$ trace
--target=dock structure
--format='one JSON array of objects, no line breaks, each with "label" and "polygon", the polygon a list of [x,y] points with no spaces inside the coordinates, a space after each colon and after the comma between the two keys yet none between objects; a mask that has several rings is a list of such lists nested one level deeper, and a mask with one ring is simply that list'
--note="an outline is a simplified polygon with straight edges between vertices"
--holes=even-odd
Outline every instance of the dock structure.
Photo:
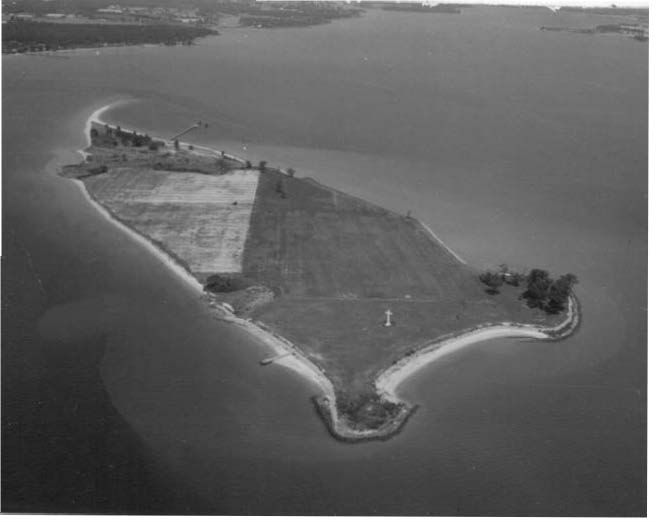
[{"label": "dock structure", "polygon": [[199,121],[198,122],[187,128],[174,136],[170,139],[170,141],[174,141],[184,135],[193,130],[201,127],[203,122]]},{"label": "dock structure", "polygon": [[275,362],[283,358],[291,355],[291,353],[287,353],[283,354],[280,354],[273,357],[267,358],[264,359],[260,361],[260,364],[264,366]]}]

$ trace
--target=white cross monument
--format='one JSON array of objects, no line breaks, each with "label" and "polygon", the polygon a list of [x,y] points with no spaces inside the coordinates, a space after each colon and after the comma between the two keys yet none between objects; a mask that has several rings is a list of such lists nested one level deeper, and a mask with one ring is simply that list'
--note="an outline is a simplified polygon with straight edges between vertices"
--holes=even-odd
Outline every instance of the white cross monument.
[{"label": "white cross monument", "polygon": [[389,309],[385,311],[386,318],[386,322],[383,326],[388,327],[392,326],[391,319],[392,313]]}]

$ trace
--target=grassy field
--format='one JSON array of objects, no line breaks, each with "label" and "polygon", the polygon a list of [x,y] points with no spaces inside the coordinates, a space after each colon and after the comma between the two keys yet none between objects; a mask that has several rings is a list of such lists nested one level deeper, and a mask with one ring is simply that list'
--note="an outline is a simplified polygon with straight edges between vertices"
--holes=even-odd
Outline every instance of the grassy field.
[{"label": "grassy field", "polygon": [[[480,290],[474,271],[463,265],[440,246],[413,220],[402,217],[384,209],[304,179],[297,179],[274,173],[267,173],[260,182],[244,258],[244,274],[269,286],[281,289],[284,296],[358,298],[435,298],[438,294],[457,294],[459,290]],[[284,198],[278,189],[284,191]]]},{"label": "grassy field", "polygon": [[[439,337],[487,322],[546,322],[545,313],[527,308],[519,299],[519,289],[506,285],[497,296],[487,294],[475,271],[457,260],[431,237],[416,221],[307,180],[292,178],[276,173],[261,175],[243,259],[243,271],[246,276],[276,290],[280,298],[255,311],[254,316],[300,347],[315,362],[324,369],[338,389],[358,394],[370,387],[375,375],[411,350]],[[385,310],[392,310],[393,327],[384,328]]]},{"label": "grassy field", "polygon": [[125,167],[112,169],[107,172],[85,178],[84,182],[92,196],[110,210],[112,214],[139,232],[161,244],[178,258],[182,259],[195,276],[202,281],[208,275],[214,273],[240,273],[242,266],[242,253],[248,230],[259,175],[258,171],[234,171],[229,174],[215,176],[198,173],[158,171],[150,169]]}]

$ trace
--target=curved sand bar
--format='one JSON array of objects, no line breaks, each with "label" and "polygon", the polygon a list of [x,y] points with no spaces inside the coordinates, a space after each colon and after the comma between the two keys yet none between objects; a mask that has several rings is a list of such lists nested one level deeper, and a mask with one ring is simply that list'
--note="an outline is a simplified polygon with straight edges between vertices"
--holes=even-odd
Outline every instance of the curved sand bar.
[{"label": "curved sand bar", "polygon": [[[578,303],[575,298],[570,298],[566,318],[556,327],[544,327],[537,325],[504,323],[496,324],[486,324],[427,343],[424,347],[401,359],[380,373],[375,380],[375,389],[383,398],[405,405],[399,415],[379,429],[357,431],[347,426],[338,413],[335,388],[323,371],[303,354],[301,350],[288,340],[273,332],[262,323],[238,317],[206,292],[201,284],[190,271],[149,239],[131,228],[115,217],[90,195],[82,181],[73,180],[88,200],[104,218],[124,232],[158,258],[178,277],[201,295],[206,296],[212,308],[219,312],[219,320],[235,324],[266,345],[278,355],[288,355],[275,362],[296,372],[319,388],[322,395],[314,398],[319,411],[325,418],[332,434],[339,439],[352,442],[389,438],[400,430],[415,409],[398,396],[398,390],[402,383],[423,368],[473,344],[500,338],[519,338],[539,340],[557,340],[571,335],[578,325],[580,316]],[[88,118],[84,129],[87,146],[91,146],[90,133],[92,122],[107,124],[101,118],[102,114],[111,108],[127,101],[119,101],[104,106],[94,111]],[[461,263],[465,263],[463,259],[444,244],[427,225],[421,223],[428,233]],[[214,155],[222,152],[206,147],[194,146],[198,154],[208,153]],[[228,158],[246,163],[240,157],[224,154]],[[80,150],[80,154],[86,158],[84,151]]]}]

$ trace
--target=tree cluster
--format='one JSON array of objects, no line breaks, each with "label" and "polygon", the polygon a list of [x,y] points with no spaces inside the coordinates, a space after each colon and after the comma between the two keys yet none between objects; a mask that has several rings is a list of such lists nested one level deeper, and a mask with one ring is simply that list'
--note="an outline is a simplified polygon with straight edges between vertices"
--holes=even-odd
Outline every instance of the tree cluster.
[{"label": "tree cluster", "polygon": [[398,414],[401,406],[383,399],[373,391],[354,395],[339,394],[337,398],[337,409],[342,414],[350,421],[355,424],[371,429],[378,428],[391,418]]},{"label": "tree cluster", "polygon": [[[131,146],[135,147],[148,146],[155,144],[153,150],[157,150],[159,147],[164,145],[164,143],[160,141],[154,141],[148,134],[140,134],[135,131],[129,132],[122,130],[120,126],[117,126],[114,130],[110,126],[106,125],[105,128],[105,134],[109,137],[113,137],[124,146]],[[91,135],[92,139],[98,138],[98,134],[96,130],[92,128]]]},{"label": "tree cluster", "polygon": [[479,276],[480,281],[487,286],[486,293],[493,295],[499,293],[499,288],[505,283],[518,288],[524,277],[519,273],[510,271],[507,265],[503,264],[499,266],[499,271],[486,271]]},{"label": "tree cluster", "polygon": [[499,293],[499,288],[504,283],[503,276],[497,272],[487,271],[478,276],[481,282],[488,287],[486,290],[487,293],[493,295]]},{"label": "tree cluster", "polygon": [[578,279],[575,275],[571,274],[562,275],[558,279],[554,280],[550,277],[547,271],[540,269],[532,269],[527,277],[527,287],[522,296],[526,301],[528,306],[534,308],[539,308],[551,314],[555,314],[564,310],[572,291],[573,285],[577,283]]},{"label": "tree cluster", "polygon": [[550,314],[558,313],[565,309],[574,285],[579,282],[574,274],[565,274],[556,279],[552,279],[547,271],[540,269],[533,269],[526,275],[510,271],[506,265],[501,265],[499,271],[487,271],[479,275],[479,280],[488,288],[484,291],[491,295],[499,294],[499,288],[505,283],[516,287],[525,282],[526,288],[521,296],[530,308],[538,308]]}]

